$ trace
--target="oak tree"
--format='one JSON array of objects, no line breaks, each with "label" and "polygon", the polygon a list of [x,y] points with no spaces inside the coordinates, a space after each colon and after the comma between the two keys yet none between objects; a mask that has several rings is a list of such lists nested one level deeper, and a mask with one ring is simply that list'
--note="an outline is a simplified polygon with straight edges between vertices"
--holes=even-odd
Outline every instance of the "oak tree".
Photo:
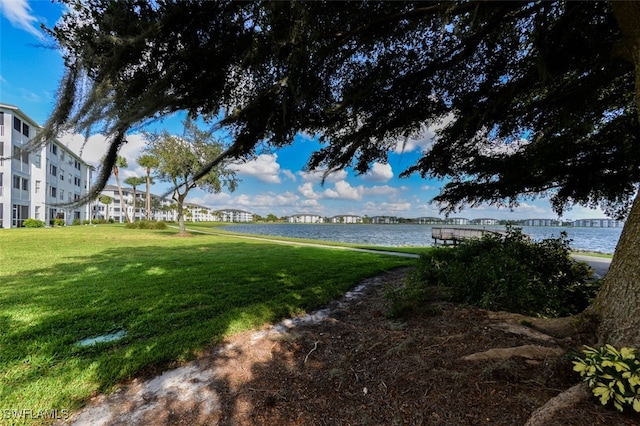
[{"label": "oak tree", "polygon": [[[473,0],[438,2],[254,2],[65,0],[70,10],[51,32],[64,51],[67,70],[61,83],[58,102],[42,133],[43,138],[66,128],[84,132],[99,130],[110,137],[110,149],[105,162],[110,170],[128,130],[179,110],[210,118],[233,136],[233,143],[191,178],[195,181],[226,158],[251,155],[262,142],[278,147],[290,144],[299,131],[317,135],[323,146],[309,158],[308,167],[330,170],[347,166],[364,173],[374,161],[384,162],[390,149],[402,140],[421,136],[426,128],[439,123],[441,130],[421,158],[403,173],[447,179],[436,200],[446,212],[481,203],[514,206],[528,197],[547,196],[559,214],[574,204],[604,207],[610,214],[628,217],[604,286],[591,310],[599,318],[602,341],[640,346],[640,203],[636,196],[640,175],[639,116],[640,56],[640,2],[567,2],[563,1],[491,2]],[[107,181],[103,173],[95,190]]]}]

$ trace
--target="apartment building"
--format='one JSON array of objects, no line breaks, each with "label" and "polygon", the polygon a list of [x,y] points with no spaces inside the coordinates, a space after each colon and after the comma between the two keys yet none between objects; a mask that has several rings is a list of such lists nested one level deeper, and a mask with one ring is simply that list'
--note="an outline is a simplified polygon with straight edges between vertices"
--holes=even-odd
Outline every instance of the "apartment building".
[{"label": "apartment building", "polygon": [[219,210],[214,213],[217,215],[217,220],[224,222],[251,222],[254,220],[253,213],[245,211],[236,209],[226,209],[224,210]]},{"label": "apartment building", "polygon": [[297,214],[289,217],[288,220],[291,223],[324,223],[324,219],[323,217],[319,215],[309,214]]},{"label": "apartment building", "polygon": [[[146,187],[136,188],[134,202],[134,193],[133,188],[126,187],[122,187],[124,206],[122,204],[117,186],[113,185],[106,185],[101,192],[101,196],[95,201],[93,207],[94,217],[107,220],[113,219],[116,222],[123,223],[126,221],[125,216],[134,221],[146,219]],[[177,220],[177,209],[170,207],[174,204],[171,199],[151,194],[151,216],[152,220],[163,221],[173,221]]]},{"label": "apartment building", "polygon": [[361,216],[355,215],[338,215],[330,218],[330,222],[333,223],[355,224],[359,224],[363,223],[363,219]]},{"label": "apartment building", "polygon": [[52,140],[38,150],[29,150],[28,142],[43,128],[17,107],[0,103],[0,227],[5,228],[21,227],[27,218],[40,219],[50,226],[57,218],[70,225],[75,220],[89,220],[89,205],[74,206],[71,204],[87,194],[92,180],[92,167],[57,140]]}]

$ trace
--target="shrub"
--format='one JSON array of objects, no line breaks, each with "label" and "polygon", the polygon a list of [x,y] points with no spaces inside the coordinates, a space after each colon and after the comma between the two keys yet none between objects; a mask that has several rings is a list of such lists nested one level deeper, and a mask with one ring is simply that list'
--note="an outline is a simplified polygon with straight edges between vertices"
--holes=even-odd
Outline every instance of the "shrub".
[{"label": "shrub", "polygon": [[[569,240],[564,232],[558,239],[547,239],[534,243],[518,229],[509,228],[506,236],[490,235],[478,240],[472,240],[454,247],[439,247],[421,256],[416,269],[403,289],[408,298],[416,298],[425,293],[424,288],[433,287],[445,287],[452,301],[469,304],[492,310],[505,310],[530,315],[562,316],[577,313],[586,308],[599,289],[599,283],[586,283],[591,274],[588,266],[573,260],[569,255]],[[416,304],[416,299],[410,302]]]},{"label": "shrub", "polygon": [[23,225],[27,228],[41,228],[45,226],[45,222],[41,220],[31,218],[27,218],[29,219],[24,220]]},{"label": "shrub", "polygon": [[167,229],[167,224],[163,221],[152,221],[143,220],[139,221],[126,223],[125,227],[129,229]]},{"label": "shrub", "polygon": [[72,225],[75,226],[81,225],[81,223],[80,219],[75,219],[72,221]]},{"label": "shrub", "polygon": [[65,226],[66,224],[65,220],[60,218],[57,218],[53,220],[53,225],[56,226]]},{"label": "shrub", "polygon": [[630,406],[635,412],[640,412],[640,360],[636,356],[635,349],[623,347],[619,350],[608,344],[597,349],[585,346],[582,356],[578,356],[574,361],[574,371],[579,372],[582,378],[592,390],[593,394],[600,399],[602,405],[612,402],[616,409],[622,412],[625,406]]}]

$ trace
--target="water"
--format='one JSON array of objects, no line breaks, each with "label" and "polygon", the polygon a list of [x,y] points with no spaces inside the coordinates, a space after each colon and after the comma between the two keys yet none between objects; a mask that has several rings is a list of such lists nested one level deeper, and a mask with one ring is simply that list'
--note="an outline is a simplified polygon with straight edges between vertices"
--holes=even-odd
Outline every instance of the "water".
[{"label": "water", "polygon": [[[417,225],[335,224],[235,224],[222,228],[235,232],[260,235],[289,237],[348,243],[393,247],[410,246],[429,246],[434,244],[431,235],[431,225]],[[605,253],[613,253],[623,228],[589,228],[555,227],[526,227],[522,227],[522,232],[529,235],[536,241],[546,238],[557,238],[564,230],[572,241],[571,248],[575,250],[581,250]],[[484,227],[478,226],[474,229],[505,229],[505,226],[490,226]]]}]

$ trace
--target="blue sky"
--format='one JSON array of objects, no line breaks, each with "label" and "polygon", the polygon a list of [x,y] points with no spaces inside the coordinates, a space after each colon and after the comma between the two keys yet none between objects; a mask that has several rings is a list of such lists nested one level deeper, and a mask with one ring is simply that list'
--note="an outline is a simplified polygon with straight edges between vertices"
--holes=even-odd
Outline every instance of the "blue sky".
[{"label": "blue sky", "polygon": [[[358,176],[350,168],[333,174],[322,185],[320,174],[301,171],[307,158],[319,145],[309,137],[299,134],[291,146],[275,151],[264,152],[253,161],[237,166],[237,176],[242,180],[235,193],[212,194],[195,190],[191,191],[187,201],[217,209],[236,208],[263,215],[271,213],[281,216],[303,213],[309,213],[327,216],[342,214],[399,216],[409,218],[425,216],[439,216],[438,207],[430,202],[442,185],[440,181],[423,179],[418,176],[401,179],[397,176],[417,159],[430,142],[432,133],[427,130],[423,138],[411,141],[390,153],[388,164],[374,164],[370,173]],[[50,0],[0,0],[0,103],[15,105],[39,124],[44,123],[54,104],[58,84],[65,68],[59,51],[47,48],[52,42],[44,37],[39,24],[52,27],[61,16],[63,6]],[[514,210],[484,206],[464,210],[453,216],[472,218],[490,217],[503,219],[556,218],[547,200],[525,201]],[[129,167],[121,172],[125,176],[144,176],[144,171],[135,162],[145,143],[140,134],[128,136],[128,142],[120,153],[129,161]],[[93,135],[82,152],[82,159],[96,166],[106,149],[103,135]],[[152,130],[165,129],[173,133],[181,133],[182,116],[176,115],[154,124]],[[576,206],[564,216],[570,219],[603,217],[602,212]],[[58,138],[78,153],[83,140],[80,135],[62,135]],[[151,191],[159,194],[170,188],[168,184],[158,182]]]}]

